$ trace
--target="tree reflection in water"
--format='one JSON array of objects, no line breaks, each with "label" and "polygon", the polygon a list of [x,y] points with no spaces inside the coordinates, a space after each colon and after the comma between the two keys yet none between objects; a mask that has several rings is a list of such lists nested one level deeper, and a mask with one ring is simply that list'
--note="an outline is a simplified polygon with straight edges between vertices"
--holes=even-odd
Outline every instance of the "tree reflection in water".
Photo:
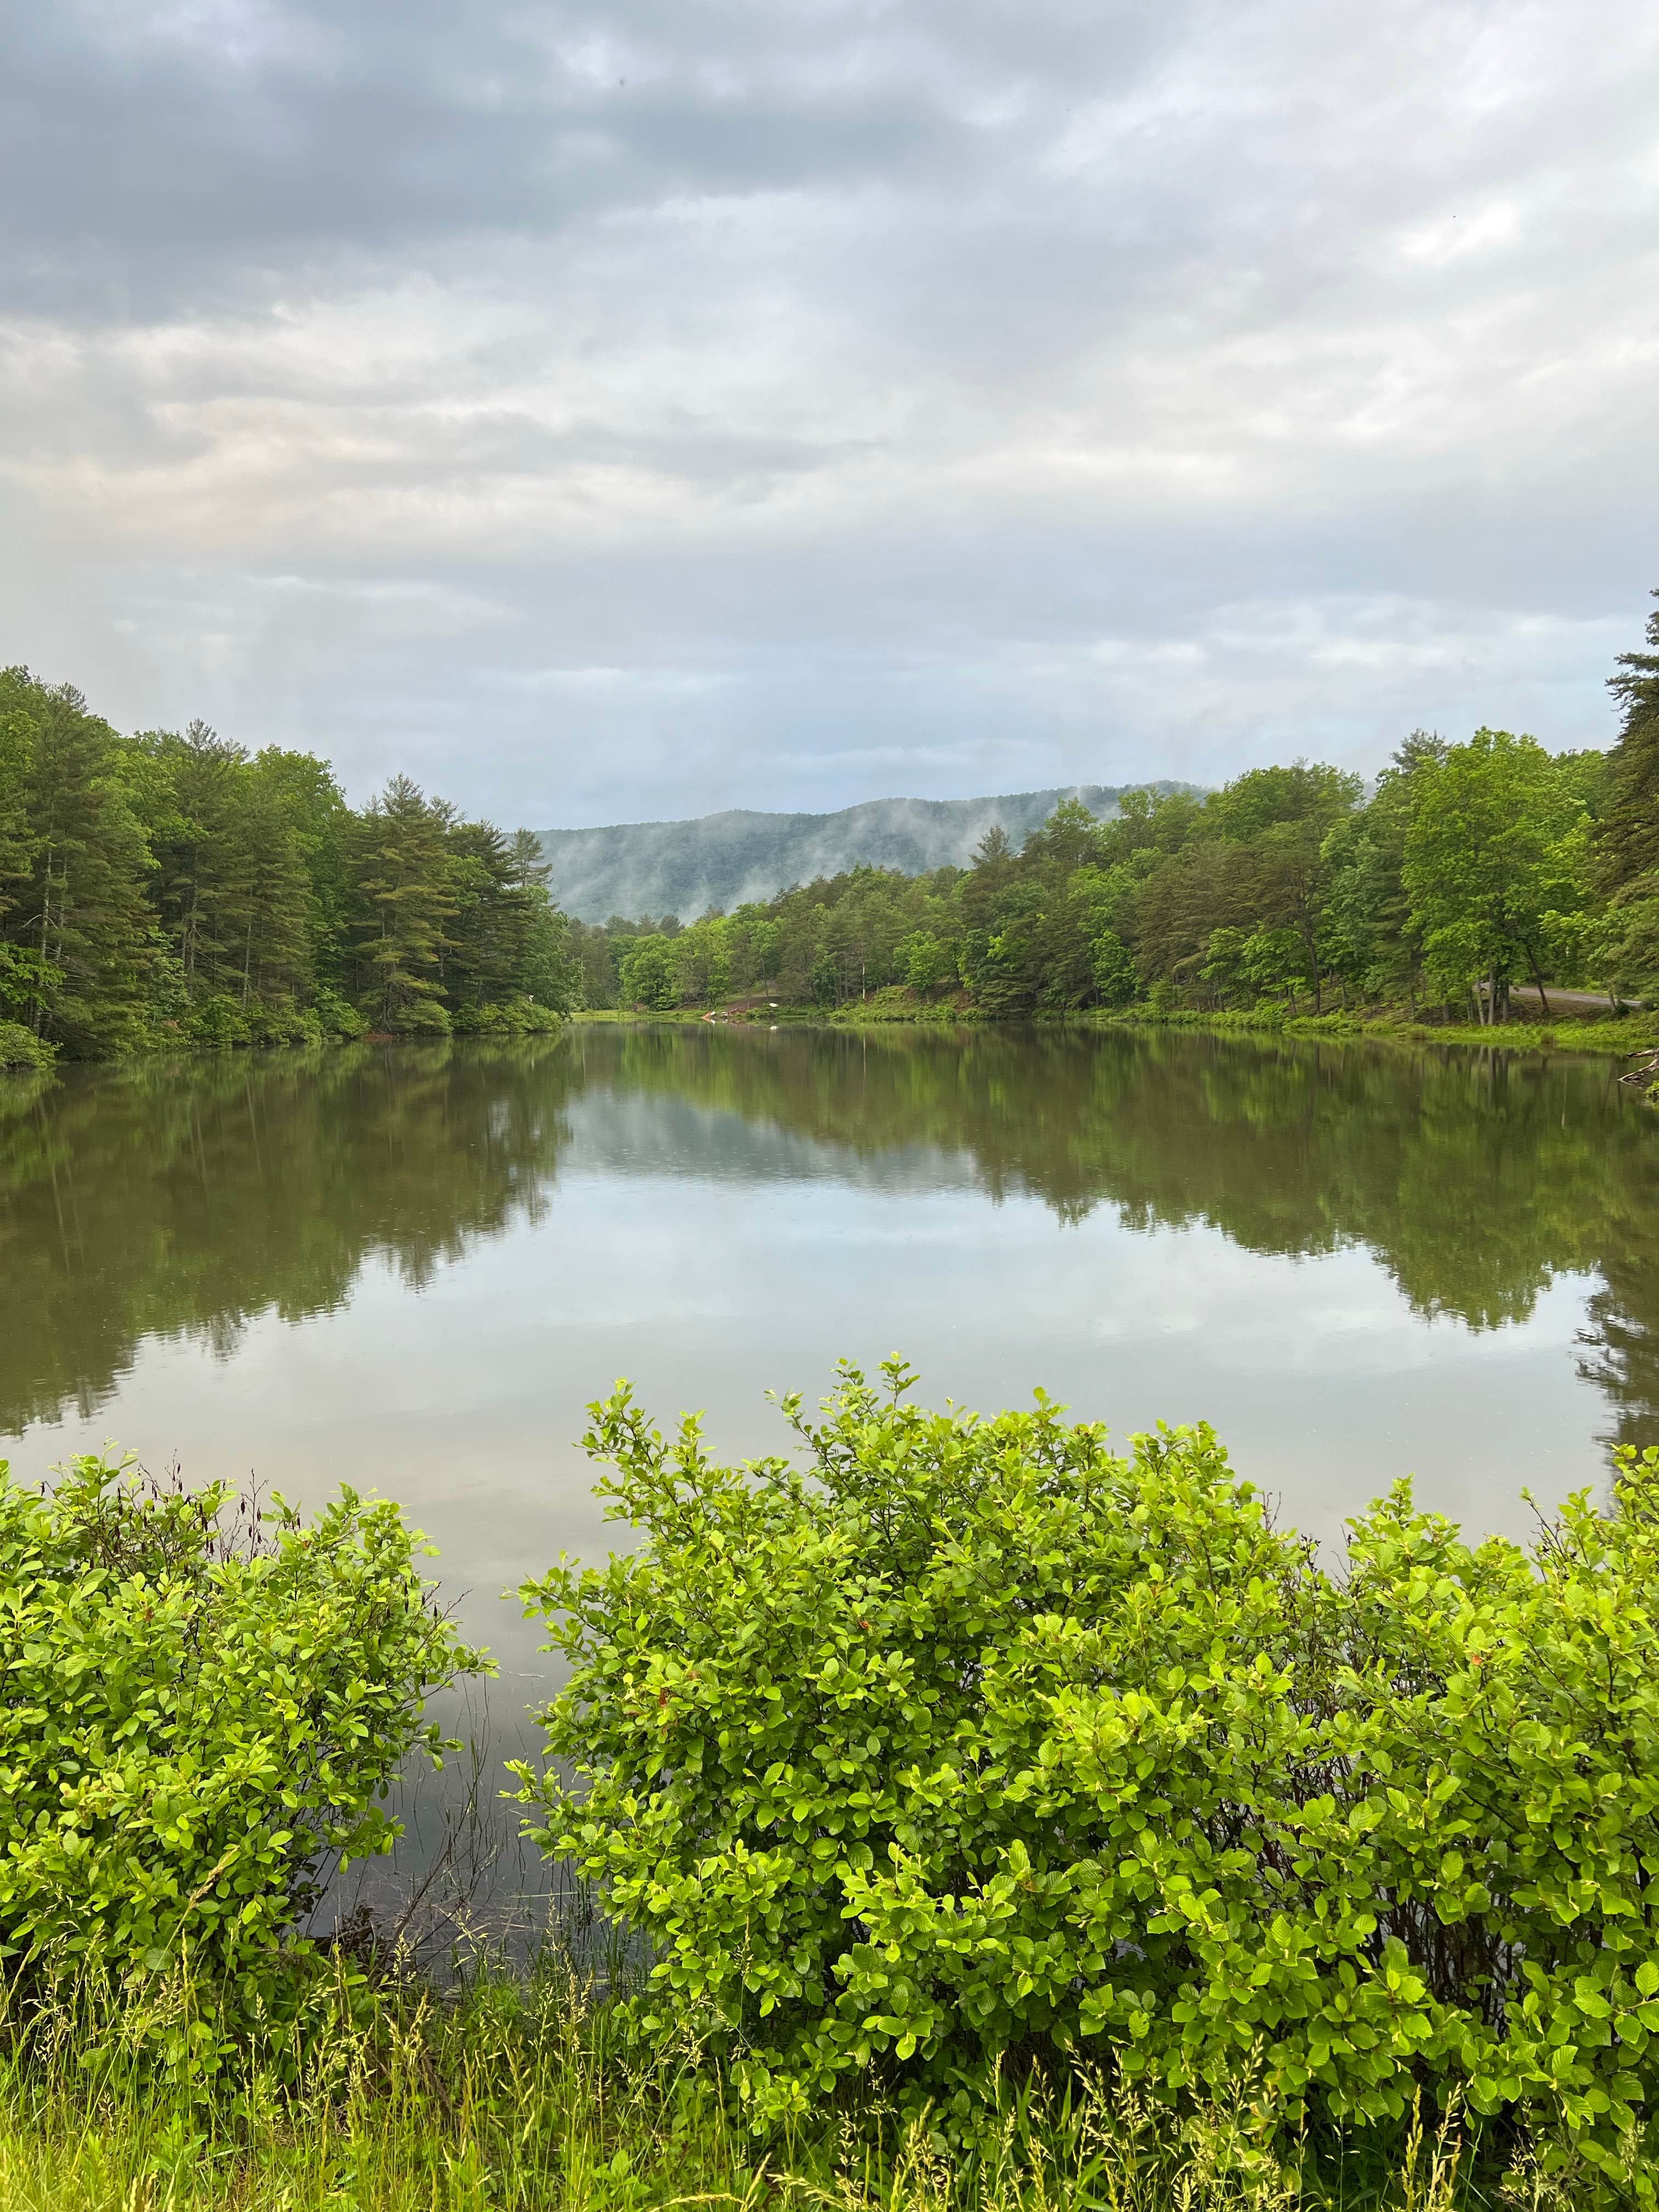
[{"label": "tree reflection in water", "polygon": [[234,1055],[88,1070],[0,1085],[0,1246],[7,1309],[0,1349],[0,1429],[98,1406],[147,1337],[198,1336],[223,1352],[258,1313],[297,1319],[338,1306],[367,1261],[382,1258],[417,1286],[446,1261],[549,1205],[574,1100],[678,1098],[714,1118],[814,1140],[856,1163],[924,1146],[990,1195],[1035,1194],[1065,1221],[1109,1205],[1133,1227],[1208,1224],[1255,1254],[1313,1255],[1357,1243],[1371,1251],[1418,1314],[1455,1316],[1478,1330],[1524,1320],[1550,1280],[1563,1273],[1600,1277],[1589,1309],[1583,1368],[1608,1395],[1616,1441],[1659,1442],[1659,1128],[1602,1062],[1161,1031],[715,1029],[700,1025],[590,1028],[515,1046],[353,1047],[309,1056]]}]

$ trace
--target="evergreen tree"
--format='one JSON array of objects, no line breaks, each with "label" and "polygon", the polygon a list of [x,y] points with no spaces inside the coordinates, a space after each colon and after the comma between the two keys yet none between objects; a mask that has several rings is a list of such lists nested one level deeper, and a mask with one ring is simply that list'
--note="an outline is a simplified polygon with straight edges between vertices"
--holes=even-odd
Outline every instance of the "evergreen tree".
[{"label": "evergreen tree", "polygon": [[88,711],[82,696],[68,685],[47,688],[18,668],[0,672],[0,721],[5,725],[8,905],[0,922],[8,957],[6,984],[13,1012],[45,1041],[82,1052],[121,1050],[143,1041],[145,981],[155,945],[143,886],[149,860],[142,830],[127,804],[118,770],[115,732]]},{"label": "evergreen tree", "polygon": [[448,839],[456,820],[452,808],[429,799],[409,777],[399,775],[355,822],[349,850],[355,910],[351,923],[358,1003],[374,1022],[391,1032],[446,1030],[451,1026],[442,994],[442,963],[449,945],[445,928],[456,906]]},{"label": "evergreen tree", "polygon": [[305,872],[308,968],[311,987],[337,988],[342,979],[351,895],[347,854],[353,816],[329,763],[308,753],[270,747],[259,750],[252,765],[263,789],[280,810]]},{"label": "evergreen tree", "polygon": [[305,860],[279,781],[250,761],[244,750],[197,720],[182,734],[145,732],[126,746],[126,787],[147,835],[154,863],[150,893],[186,1005],[228,996],[242,1011],[257,1003],[289,1006],[307,995],[312,973],[309,884]]},{"label": "evergreen tree", "polygon": [[1605,810],[1594,834],[1593,849],[1603,888],[1616,894],[1641,879],[1659,875],[1659,611],[1657,607],[1646,619],[1646,641],[1650,651],[1620,654],[1608,687],[1624,711],[1620,733],[1607,759],[1607,787]]},{"label": "evergreen tree", "polygon": [[450,824],[446,836],[452,909],[447,923],[441,972],[447,997],[453,1009],[500,1006],[517,994],[528,908],[516,878],[512,849],[504,834],[491,823],[462,820]]},{"label": "evergreen tree", "polygon": [[1659,609],[1648,617],[1645,641],[1653,650],[1621,655],[1609,686],[1624,709],[1620,734],[1607,759],[1602,812],[1592,834],[1593,863],[1599,886],[1608,900],[1594,954],[1602,974],[1614,989],[1659,994]]}]

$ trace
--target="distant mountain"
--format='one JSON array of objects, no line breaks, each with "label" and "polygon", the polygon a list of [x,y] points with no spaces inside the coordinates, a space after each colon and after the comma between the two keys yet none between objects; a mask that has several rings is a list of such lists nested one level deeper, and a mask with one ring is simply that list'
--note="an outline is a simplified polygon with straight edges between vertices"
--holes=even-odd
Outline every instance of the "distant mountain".
[{"label": "distant mountain", "polygon": [[1103,817],[1115,814],[1126,791],[1141,787],[1160,795],[1198,787],[1160,780],[1140,786],[1079,786],[957,800],[882,799],[824,814],[782,814],[734,810],[685,821],[633,823],[540,833],[554,896],[566,911],[586,922],[673,914],[688,921],[708,911],[770,898],[789,885],[868,864],[915,875],[949,863],[965,866],[985,831],[1000,822],[1017,848],[1062,799],[1077,798]]}]

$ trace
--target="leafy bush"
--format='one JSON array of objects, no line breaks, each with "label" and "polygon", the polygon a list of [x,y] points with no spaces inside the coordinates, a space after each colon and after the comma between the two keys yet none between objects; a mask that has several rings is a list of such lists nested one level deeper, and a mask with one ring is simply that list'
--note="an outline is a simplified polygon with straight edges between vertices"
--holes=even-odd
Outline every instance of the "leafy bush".
[{"label": "leafy bush", "polygon": [[1188,2112],[1256,2069],[1286,2123],[1397,2124],[1418,2094],[1534,2129],[1593,2203],[1659,2082],[1659,1648],[1648,1606],[1659,1573],[1659,1453],[1623,1456],[1617,1510],[1576,1499],[1529,1552],[1496,1540],[1472,1547],[1400,1488],[1353,1526],[1345,1571],[1326,1574],[1309,1542],[1279,1528],[1206,1427],[1136,1437],[1127,1457],[1040,1396],[1034,1413],[931,1413],[902,1401],[911,1378],[893,1361],[885,1398],[848,1367],[816,1425],[785,1400],[811,1464],[714,1465],[692,1419],[667,1443],[620,1385],[585,1441],[621,1472],[601,1486],[643,1542],[597,1570],[562,1565],[524,1592],[574,1668],[546,1715],[548,1768],[520,1770],[542,1844],[596,1878],[655,1949],[647,2031],[712,2035],[760,2115],[796,2112],[871,2064],[960,2112],[996,2062],[1109,2060],[1124,2083]]},{"label": "leafy bush", "polygon": [[248,1045],[253,1039],[248,1018],[235,998],[228,993],[217,993],[194,1005],[181,1024],[185,1036],[192,1043],[210,1049],[228,1049]]},{"label": "leafy bush", "polygon": [[450,1013],[436,998],[411,996],[402,1004],[395,1016],[388,1014],[385,1018],[387,1033],[398,1036],[449,1036],[453,1026]]},{"label": "leafy bush", "polygon": [[262,1048],[288,1048],[319,1043],[323,1038],[322,1025],[314,1014],[290,1005],[270,1006],[256,1000],[250,1002],[246,1012],[252,1045]]},{"label": "leafy bush", "polygon": [[318,1020],[325,1036],[343,1042],[354,1040],[363,1036],[369,1026],[368,1018],[338,993],[325,986],[319,986],[313,994],[311,1012]]},{"label": "leafy bush", "polygon": [[457,1035],[473,1034],[501,1037],[510,1037],[554,1033],[562,1026],[562,1018],[554,1010],[537,1003],[526,995],[518,995],[501,1005],[492,1002],[458,1009],[453,1017],[453,1028]]},{"label": "leafy bush", "polygon": [[54,1048],[22,1024],[0,1019],[0,1070],[27,1070],[42,1071],[51,1068],[55,1058]]},{"label": "leafy bush", "polygon": [[0,1462],[0,1948],[14,1979],[111,1976],[131,1988],[185,1965],[244,2015],[271,2000],[276,1970],[332,1862],[386,1850],[398,1829],[380,1802],[400,1761],[413,1750],[441,1756],[439,1732],[422,1718],[426,1692],[486,1663],[460,1644],[418,1572],[421,1544],[390,1504],[363,1504],[349,1489],[308,1528],[279,1501],[269,1522],[216,1486],[199,1492],[130,1479],[131,1465],[82,1458],[45,1494],[19,1487]]}]

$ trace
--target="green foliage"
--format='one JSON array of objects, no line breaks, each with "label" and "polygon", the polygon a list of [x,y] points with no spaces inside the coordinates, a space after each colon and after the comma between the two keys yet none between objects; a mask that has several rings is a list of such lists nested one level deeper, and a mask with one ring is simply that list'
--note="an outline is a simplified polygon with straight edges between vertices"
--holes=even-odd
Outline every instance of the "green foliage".
[{"label": "green foliage", "polygon": [[182,1026],[185,1037],[190,1042],[210,1048],[223,1049],[248,1045],[253,1041],[253,1032],[248,1018],[232,994],[222,991],[197,1002],[191,1009]]},{"label": "green foliage", "polygon": [[1592,939],[1592,957],[1616,988],[1659,997],[1659,609],[1649,615],[1646,629],[1647,652],[1621,655],[1610,688],[1624,710],[1620,737],[1608,757],[1605,807],[1592,832],[1592,868],[1600,888],[1607,894],[1607,908]]},{"label": "green foliage", "polygon": [[463,1006],[453,1018],[456,1034],[482,1035],[506,1038],[553,1033],[560,1027],[560,1018],[549,1008],[522,994],[501,1006],[491,1002],[475,1007]]},{"label": "green foliage", "polygon": [[1309,1542],[1279,1529],[1205,1427],[1136,1438],[1126,1457],[1041,1397],[1032,1413],[928,1413],[902,1401],[912,1376],[890,1361],[885,1398],[848,1367],[818,1423],[784,1401],[811,1461],[716,1466],[689,1417],[668,1443],[621,1387],[595,1413],[586,1448],[621,1470],[603,1489],[644,1541],[599,1570],[562,1565],[525,1589],[573,1671],[546,1716],[549,1768],[523,1777],[544,1849],[573,1859],[655,1947],[646,2033],[715,2036],[759,2114],[795,2113],[873,2066],[963,2115],[1000,2059],[1101,2060],[1176,2112],[1234,2091],[1252,2053],[1284,2121],[1395,2127],[1419,2094],[1534,2129],[1587,2170],[1579,2202],[1607,2201],[1659,2075],[1659,1946],[1648,1872],[1659,1856],[1659,1668],[1648,1606],[1659,1565],[1659,1452],[1624,1455],[1615,1510],[1575,1499],[1529,1553],[1498,1540],[1472,1547],[1401,1488],[1353,1525],[1346,1571],[1328,1575]]},{"label": "green foliage", "polygon": [[663,1011],[678,1003],[679,994],[670,939],[658,933],[632,938],[623,955],[617,979],[623,1004]]},{"label": "green foliage", "polygon": [[[188,1965],[246,2019],[274,2003],[298,1928],[331,1863],[387,1850],[397,1827],[380,1801],[406,1753],[441,1753],[438,1729],[422,1717],[426,1692],[486,1665],[457,1639],[417,1571],[421,1545],[390,1504],[363,1504],[349,1490],[308,1527],[279,1502],[265,1521],[218,1486],[199,1492],[132,1480],[131,1464],[80,1458],[45,1496],[16,1486],[0,1462],[0,1653],[7,1688],[0,1718],[0,1952],[16,1987],[45,1986],[74,1975],[113,1982],[136,2002],[146,1985]],[[162,2009],[156,2027],[170,2057],[191,2067],[215,2060],[215,2036]]]},{"label": "green foliage", "polygon": [[[1659,652],[1622,655],[1613,685],[1626,716],[1615,752],[1550,756],[1531,738],[1483,730],[1462,746],[1417,731],[1400,748],[1369,801],[1354,775],[1310,762],[1249,770],[1218,790],[1087,787],[1112,817],[1066,797],[1016,845],[999,823],[982,836],[970,864],[905,875],[928,841],[877,839],[884,865],[861,864],[725,912],[573,924],[551,901],[541,840],[473,820],[402,776],[356,814],[323,761],[274,747],[250,756],[202,724],[120,739],[67,686],[51,690],[19,669],[0,672],[0,1017],[82,1055],[176,1044],[277,1044],[343,1033],[322,994],[349,1003],[378,1032],[422,1036],[513,1031],[512,1007],[671,1010],[762,1000],[831,1012],[907,993],[917,1010],[1015,1019],[1122,1007],[1218,1012],[1281,1008],[1292,1018],[1429,999],[1453,1018],[1506,1018],[1515,980],[1659,992],[1659,860],[1651,827],[1659,750]],[[706,874],[662,841],[708,825],[647,824],[664,887]],[[744,843],[762,817],[721,817],[717,839]],[[568,833],[602,845],[635,831]]]},{"label": "green foliage", "polygon": [[20,667],[0,671],[0,982],[6,1012],[44,1041],[82,1054],[122,1050],[143,1040],[146,980],[155,946],[143,884],[149,860],[142,828],[126,799],[116,734],[70,685],[47,688]]},{"label": "green foliage", "polygon": [[52,1048],[22,1024],[0,1019],[0,1070],[19,1070],[42,1071],[52,1066],[55,1055]]},{"label": "green foliage", "polygon": [[896,948],[897,960],[902,963],[902,980],[919,999],[932,996],[956,981],[956,963],[951,947],[930,931],[919,929],[908,933]]},{"label": "green foliage", "polygon": [[[359,1034],[372,1023],[396,1033],[445,1035],[463,1012],[462,1027],[507,1033],[538,1027],[574,1004],[578,980],[565,919],[552,904],[535,836],[467,820],[399,777],[361,815],[353,815],[325,762],[270,747],[252,757],[204,725],[118,738],[69,686],[50,688],[14,668],[0,672],[0,1019],[81,1056],[186,1045],[212,1049],[313,1043]],[[541,1010],[534,1020],[504,1010],[527,1003]]]},{"label": "green foliage", "polygon": [[1646,652],[1621,654],[1608,686],[1624,712],[1620,735],[1608,758],[1606,804],[1593,839],[1598,872],[1606,889],[1615,893],[1641,884],[1659,889],[1659,608],[1647,617]]},{"label": "green foliage", "polygon": [[[312,956],[312,915],[305,847],[281,779],[198,720],[181,736],[155,732],[132,738],[124,749],[123,773],[131,803],[145,832],[152,867],[149,887],[162,940],[178,970],[186,1000],[225,999],[241,1009],[258,1000],[283,1005],[303,991]],[[222,1016],[210,1024],[207,1042],[246,1042],[221,1036],[226,1024]]]},{"label": "green foliage", "polygon": [[[1626,713],[1615,751],[1551,755],[1532,738],[1482,730],[1462,745],[1419,730],[1402,743],[1368,799],[1357,775],[1306,761],[1248,771],[1217,791],[1127,789],[1109,819],[1068,798],[1016,847],[1000,824],[983,836],[970,866],[911,877],[868,865],[700,921],[679,935],[668,917],[574,931],[587,1005],[666,1008],[765,990],[787,1003],[832,1010],[906,990],[919,1011],[945,988],[961,986],[969,1013],[1011,1019],[1139,1004],[1152,1012],[1280,1010],[1291,1019],[1403,1003],[1416,1020],[1428,1006],[1450,1019],[1507,1020],[1516,981],[1659,995],[1659,650],[1622,656],[1612,686]],[[623,961],[641,988],[620,990]]]},{"label": "green foliage", "polygon": [[1429,971],[1450,997],[1482,989],[1479,1002],[1488,1022],[1505,1011],[1509,986],[1518,970],[1541,982],[1569,919],[1582,904],[1589,817],[1576,775],[1531,739],[1482,729],[1469,741],[1422,763],[1413,773],[1413,805],[1405,841],[1403,881]]}]

